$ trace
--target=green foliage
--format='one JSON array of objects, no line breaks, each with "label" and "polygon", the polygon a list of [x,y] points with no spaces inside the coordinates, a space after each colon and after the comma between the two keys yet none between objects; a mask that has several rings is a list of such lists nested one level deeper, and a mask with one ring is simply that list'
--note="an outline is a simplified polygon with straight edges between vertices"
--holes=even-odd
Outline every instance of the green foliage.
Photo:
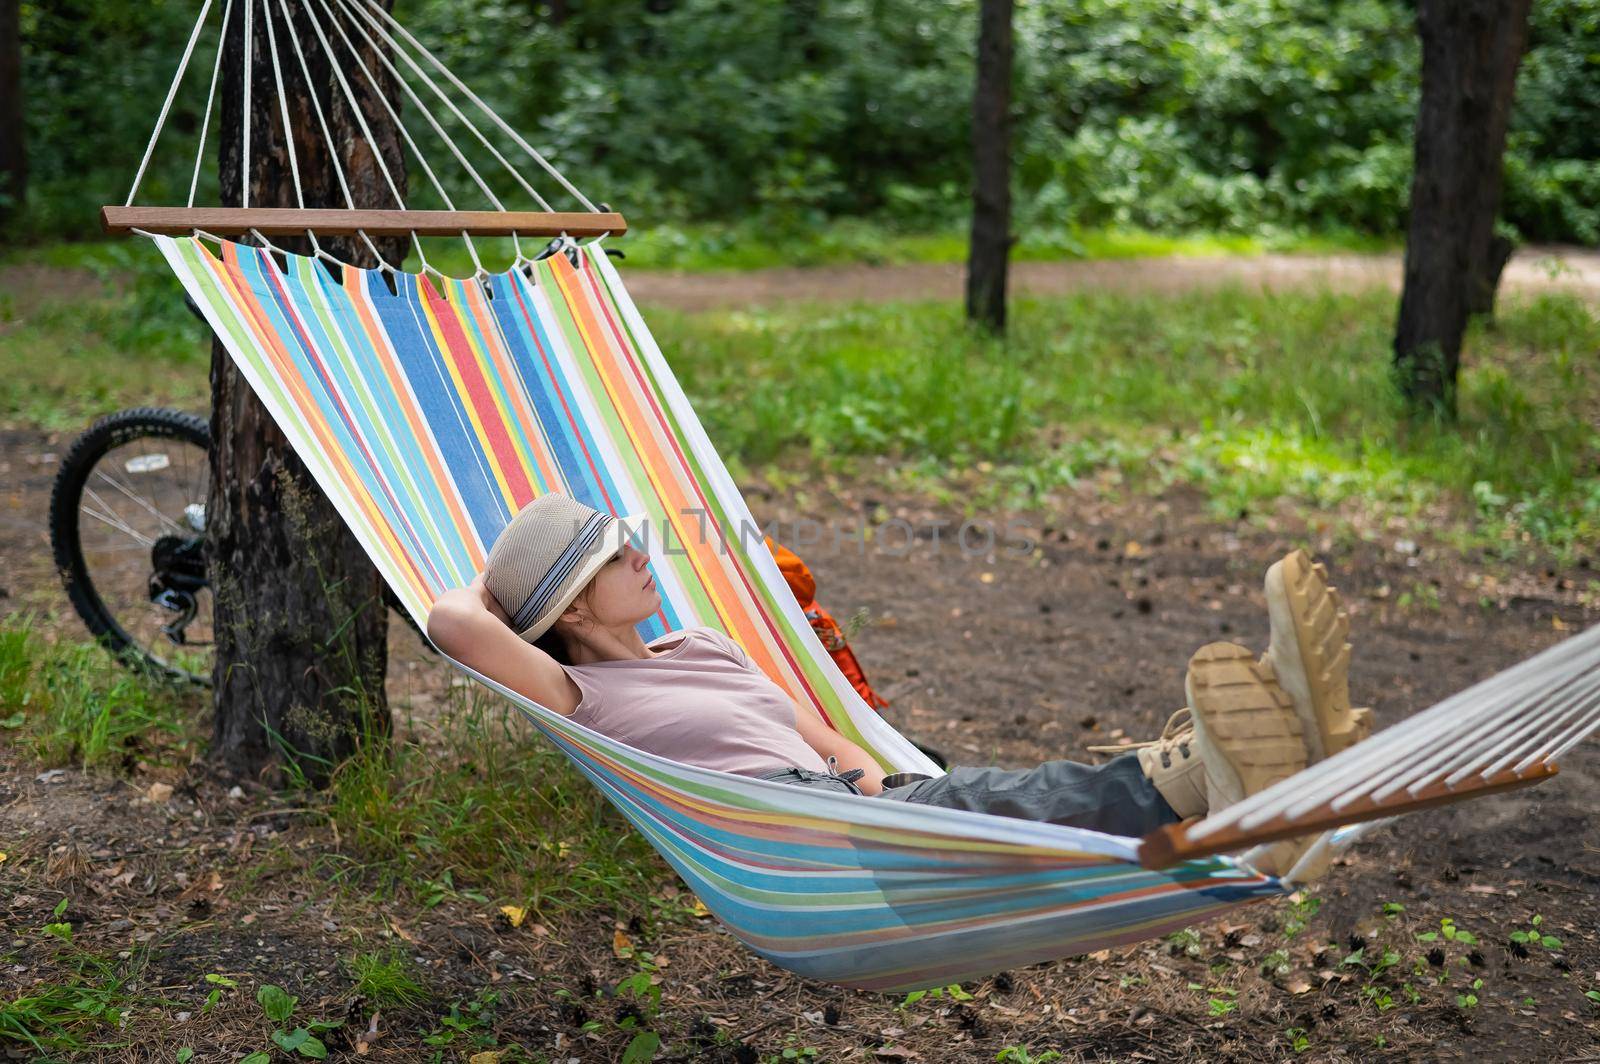
[{"label": "green foliage", "polygon": [[1509,937],[1512,942],[1524,945],[1537,945],[1549,951],[1557,951],[1563,949],[1563,942],[1559,937],[1545,933],[1542,929],[1543,919],[1541,915],[1536,915],[1531,918],[1527,930],[1520,929],[1512,932]]},{"label": "green foliage", "polygon": [[[327,1059],[328,1049],[318,1035],[341,1026],[343,1021],[311,1021],[304,1025],[289,1026],[299,1001],[297,997],[272,984],[264,984],[257,989],[256,999],[266,1017],[275,1027],[270,1036],[271,1042],[288,1055],[317,1060]],[[264,1064],[272,1059],[270,1051],[258,1051],[246,1057],[244,1061],[255,1061]]]},{"label": "green foliage", "polygon": [[1027,1045],[1007,1045],[996,1054],[995,1060],[1001,1064],[1048,1064],[1063,1058],[1058,1050],[1047,1050],[1034,1054]]},{"label": "green foliage", "polygon": [[1442,938],[1446,941],[1468,946],[1474,946],[1478,944],[1477,936],[1457,926],[1452,918],[1446,917],[1441,919],[1441,930],[1437,932],[1428,932],[1416,934],[1417,941],[1428,943],[1435,942]]},{"label": "green foliage", "polygon": [[204,980],[211,988],[207,993],[202,1005],[202,1013],[208,1012],[217,1005],[226,990],[237,989],[238,983],[231,978],[217,973],[209,973],[205,975]]},{"label": "green foliage", "polygon": [[[417,0],[401,15],[484,99],[560,161],[579,184],[643,221],[756,219],[754,246],[814,232],[838,215],[872,215],[925,231],[965,218],[975,0],[772,0],[734,5],[713,0],[575,3],[558,23],[547,5],[499,0]],[[1070,254],[1081,231],[1110,225],[1174,231],[1348,230],[1389,235],[1399,232],[1408,195],[1420,52],[1408,0],[1039,0],[1016,11],[1015,152],[1020,216],[1040,240]],[[24,77],[33,183],[25,233],[87,233],[100,203],[120,197],[138,161],[194,10],[154,0],[23,3]],[[1600,102],[1600,5],[1594,0],[1549,0],[1534,6],[1530,50],[1520,79],[1507,159],[1506,218],[1531,239],[1600,241],[1600,132],[1591,118]],[[215,28],[204,34],[145,183],[144,202],[183,202],[198,137]],[[463,135],[462,148],[505,195],[521,195],[480,146]],[[461,203],[483,202],[464,172],[448,160],[437,168]],[[416,206],[439,205],[412,161]],[[200,202],[216,202],[214,168],[198,189]]]},{"label": "green foliage", "polygon": [[496,1041],[492,1033],[500,994],[496,991],[483,990],[471,1001],[452,1003],[448,1013],[440,1018],[434,1030],[422,1039],[425,1044],[431,1046],[458,1046],[476,1048],[492,1048]]},{"label": "green foliage", "polygon": [[1292,897],[1284,921],[1283,933],[1286,940],[1291,940],[1302,932],[1320,910],[1322,899],[1314,894],[1302,892],[1296,897]]},{"label": "green foliage", "polygon": [[946,986],[910,991],[897,1007],[902,1010],[906,1009],[925,998],[930,998],[941,1001],[947,998],[954,1001],[966,1001],[972,999],[972,995],[966,991],[958,984],[950,984]]}]

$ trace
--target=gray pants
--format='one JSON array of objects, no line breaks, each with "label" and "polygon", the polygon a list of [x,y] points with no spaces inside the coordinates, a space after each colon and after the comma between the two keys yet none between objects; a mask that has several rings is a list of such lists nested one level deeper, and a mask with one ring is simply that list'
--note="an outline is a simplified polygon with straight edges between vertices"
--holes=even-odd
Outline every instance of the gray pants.
[{"label": "gray pants", "polygon": [[[1081,828],[1135,838],[1180,819],[1140,769],[1136,755],[1129,752],[1099,767],[1063,760],[1049,761],[1030,769],[954,766],[944,775],[884,789],[878,798],[972,811]],[[862,794],[854,782],[861,770],[839,773],[790,768],[761,777],[775,781]]]}]

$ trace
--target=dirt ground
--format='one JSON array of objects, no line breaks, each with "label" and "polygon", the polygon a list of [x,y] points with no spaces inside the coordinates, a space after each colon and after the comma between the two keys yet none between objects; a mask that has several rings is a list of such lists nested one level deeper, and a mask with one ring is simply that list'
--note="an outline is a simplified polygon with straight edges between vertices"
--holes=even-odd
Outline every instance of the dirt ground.
[{"label": "dirt ground", "polygon": [[[39,929],[64,896],[77,944],[110,955],[151,947],[138,989],[169,1003],[136,1010],[117,1043],[83,1059],[170,1061],[187,1044],[201,1061],[231,1061],[267,1042],[259,1008],[241,991],[202,1017],[206,973],[222,973],[245,988],[272,981],[301,996],[304,1014],[349,1020],[328,1037],[333,1059],[357,1059],[356,1034],[376,1029],[362,1056],[373,1060],[466,1060],[474,1046],[520,1047],[500,1060],[619,1061],[629,1038],[612,1024],[633,1009],[614,990],[637,967],[615,949],[617,927],[670,963],[660,971],[659,1060],[990,1061],[1012,1045],[1073,1060],[1600,1060],[1600,942],[1600,742],[1575,748],[1557,779],[1540,787],[1413,816],[1368,835],[1308,897],[1248,907],[1194,933],[1010,972],[912,1003],[803,982],[751,956],[709,919],[629,925],[623,912],[510,928],[491,919],[489,906],[366,906],[339,901],[310,868],[342,844],[323,821],[298,816],[287,798],[250,789],[235,797],[195,765],[166,802],[144,797],[152,779],[45,771],[0,738],[0,901],[9,953],[0,958],[0,1000],[62,973]],[[1121,501],[1087,486],[1050,513],[1015,516],[1040,543],[1039,555],[965,553],[950,538],[965,518],[1005,529],[1011,514],[966,515],[874,487],[871,473],[846,486],[823,482],[783,497],[759,482],[745,485],[754,512],[813,565],[821,599],[841,620],[868,611],[853,644],[897,728],[960,762],[1022,765],[1053,757],[1087,757],[1084,746],[1152,736],[1182,700],[1184,662],[1200,644],[1226,638],[1260,649],[1268,636],[1260,576],[1279,554],[1301,544],[1325,556],[1353,616],[1353,690],[1387,725],[1596,621],[1593,562],[1516,571],[1442,549],[1416,530],[1392,529],[1363,540],[1283,514],[1219,523],[1189,494]],[[59,440],[20,430],[1,437],[0,610],[55,607],[60,631],[75,632],[49,566],[43,514]],[[352,996],[340,959],[380,941],[405,942],[433,995],[433,1005],[389,1015]],[[390,701],[423,704],[442,672],[410,631],[394,622]],[[848,532],[876,514],[922,530],[914,550],[859,545]],[[500,996],[489,1009],[442,1029],[439,1014],[490,991]],[[841,544],[804,542],[799,516],[846,529]],[[1558,947],[1512,942],[1537,914]],[[1438,938],[1444,919],[1476,940]],[[442,1046],[425,1035],[472,1029]]]}]

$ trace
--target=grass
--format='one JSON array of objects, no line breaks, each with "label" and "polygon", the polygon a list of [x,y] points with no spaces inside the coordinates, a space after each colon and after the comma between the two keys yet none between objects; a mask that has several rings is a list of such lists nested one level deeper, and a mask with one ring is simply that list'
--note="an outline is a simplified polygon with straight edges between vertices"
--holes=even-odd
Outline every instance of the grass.
[{"label": "grass", "polygon": [[38,983],[8,999],[0,999],[0,1041],[25,1045],[37,1051],[90,1049],[99,1044],[93,1040],[119,1028],[124,1013],[139,1001],[127,991],[125,978],[106,962],[90,957],[78,966],[78,972],[63,981]]},{"label": "grass", "polygon": [[22,264],[46,268],[18,281],[14,274],[0,289],[0,424],[31,424],[52,429],[81,428],[94,417],[160,394],[163,403],[203,411],[209,402],[209,348],[204,327],[186,311],[180,291],[154,246],[141,242],[52,245],[0,257],[0,268]]},{"label": "grass", "polygon": [[0,621],[0,734],[16,734],[45,765],[75,764],[91,768],[122,768],[136,760],[185,762],[192,739],[190,723],[199,705],[196,693],[116,666],[106,652],[94,642],[51,641],[40,633],[32,616],[20,613]]},{"label": "grass", "polygon": [[[865,219],[837,219],[804,225],[792,223],[779,227],[758,219],[735,223],[686,225],[673,224],[651,225],[616,241],[631,268],[674,269],[688,272],[845,264],[963,263],[967,254],[967,233],[963,227],[928,231],[888,225]],[[1162,234],[1130,229],[1054,230],[1024,229],[1012,254],[1016,261],[1054,261],[1068,259],[1120,259],[1148,257],[1249,255],[1270,251],[1326,252],[1383,250],[1391,243],[1354,233],[1267,231],[1252,235],[1221,233]],[[470,273],[470,261],[465,255],[455,263]]]},{"label": "grass", "polygon": [[[134,990],[144,975],[151,956],[147,948],[129,952],[121,962],[103,957],[75,945],[70,923],[51,923],[31,932],[47,940],[59,940],[51,966],[60,974],[0,998],[0,1044],[31,1048],[37,1052],[116,1048],[126,1043],[100,1040],[121,1029],[135,1006],[157,1004],[160,1000]],[[64,898],[53,914],[59,918],[68,905]],[[42,1055],[32,1058],[40,1061],[58,1059]],[[13,954],[0,959],[10,963]],[[23,940],[12,939],[13,947]]]},{"label": "grass", "polygon": [[1374,515],[1422,516],[1443,507],[1462,518],[1455,531],[1467,542],[1520,546],[1525,540],[1569,555],[1600,537],[1600,426],[1595,419],[1600,396],[1600,318],[1572,297],[1506,298],[1498,325],[1470,335],[1461,380],[1461,417],[1455,425],[1407,419],[1387,374],[1393,294],[1263,293],[1224,290],[1167,297],[1097,293],[1016,303],[1009,342],[990,341],[967,330],[956,307],[932,304],[783,308],[758,313],[652,314],[652,326],[723,454],[746,467],[763,466],[802,451],[812,467],[859,473],[862,460],[885,454],[904,484],[980,507],[1043,505],[1057,489],[1094,476],[1117,490],[1148,491],[1181,482],[1203,489],[1221,514],[1288,504],[1318,511],[1355,503]]},{"label": "grass", "polygon": [[369,951],[354,955],[349,962],[349,970],[354,983],[353,992],[365,998],[375,1006],[384,1009],[413,1008],[424,1004],[430,996],[415,974],[414,966],[402,952],[393,949],[385,951]]},{"label": "grass", "polygon": [[[930,303],[727,311],[688,316],[653,311],[650,320],[712,435],[736,472],[795,458],[848,475],[870,456],[890,456],[902,485],[978,505],[1048,505],[1051,492],[1090,477],[1115,490],[1148,491],[1179,483],[1196,486],[1226,515],[1284,505],[1310,511],[1360,507],[1370,518],[1425,516],[1453,541],[1515,553],[1530,545],[1570,557],[1600,534],[1596,364],[1600,327],[1593,309],[1573,297],[1504,297],[1499,324],[1470,334],[1461,382],[1461,419],[1454,425],[1411,421],[1400,408],[1388,375],[1393,295],[1225,290],[1164,296],[1099,293],[1015,302],[1010,342],[987,341],[966,329],[955,307]],[[189,317],[154,250],[138,245],[58,245],[30,250],[26,262],[57,268],[75,266],[121,282],[88,299],[42,298],[0,330],[0,422],[68,429],[118,405],[153,402],[204,408],[208,361],[200,326]],[[1203,243],[1122,233],[1083,238],[1094,254],[1168,253]],[[704,228],[687,237],[686,259],[642,251],[629,261],[727,265]],[[959,250],[959,237],[908,236],[924,259]],[[736,265],[761,265],[766,251],[737,241]],[[664,228],[645,235],[642,246],[674,239]]]},{"label": "grass", "polygon": [[337,769],[325,799],[327,816],[351,845],[336,871],[343,878],[384,898],[400,890],[426,907],[460,898],[488,906],[493,895],[542,918],[577,909],[648,912],[646,901],[669,875],[648,846],[554,747],[534,737],[513,710],[496,696],[475,687],[450,684],[447,703],[434,721],[410,720],[401,739],[386,747],[371,743]]}]

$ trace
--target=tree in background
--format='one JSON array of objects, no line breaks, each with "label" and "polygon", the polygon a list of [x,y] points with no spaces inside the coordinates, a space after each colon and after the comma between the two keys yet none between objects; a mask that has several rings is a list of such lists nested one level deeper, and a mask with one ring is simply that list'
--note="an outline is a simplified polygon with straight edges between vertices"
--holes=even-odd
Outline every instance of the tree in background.
[{"label": "tree in background", "polygon": [[[387,612],[382,596],[383,580],[219,342],[214,344],[211,363],[213,448],[207,513],[208,571],[214,595],[214,754],[230,771],[258,773],[279,756],[291,755],[300,771],[317,781],[366,736],[386,733],[390,721],[385,695]],[[356,207],[395,207],[395,200],[301,4],[291,25],[279,17],[273,24],[291,128],[284,129],[267,28],[268,4],[253,15],[249,157],[243,155],[244,5],[234,5],[227,28],[220,99],[219,175],[224,206],[242,206],[242,181],[249,181],[251,207],[296,207],[287,140],[292,137],[306,207],[345,207],[329,139],[336,148]],[[390,173],[404,195],[404,161],[397,129],[348,54],[341,65]],[[328,239],[322,245],[344,262],[377,265],[356,238]],[[405,254],[404,240],[377,243],[387,260],[399,263]],[[310,85],[302,74],[289,35],[294,34],[310,68]],[[324,138],[317,110],[326,115],[331,137]],[[369,70],[383,69],[373,55],[362,56]],[[303,242],[283,241],[292,250],[311,251]],[[389,84],[384,93],[398,108],[397,93]]]},{"label": "tree in background", "polygon": [[1504,154],[1517,70],[1527,42],[1530,0],[1421,0],[1416,18],[1422,45],[1422,89],[1415,136],[1415,161],[1402,295],[1393,357],[1402,393],[1414,408],[1435,410],[1454,417],[1461,342],[1469,314],[1492,307],[1493,286],[1505,261],[1494,240],[1504,175]]},{"label": "tree in background", "polygon": [[20,0],[0,0],[0,224],[18,212],[26,198],[27,171],[22,93],[22,74]]},{"label": "tree in background", "polygon": [[1010,118],[1013,41],[1013,0],[980,0],[976,77],[972,111],[973,177],[972,212],[966,284],[966,312],[968,319],[999,333],[1005,329],[1011,207]]}]

